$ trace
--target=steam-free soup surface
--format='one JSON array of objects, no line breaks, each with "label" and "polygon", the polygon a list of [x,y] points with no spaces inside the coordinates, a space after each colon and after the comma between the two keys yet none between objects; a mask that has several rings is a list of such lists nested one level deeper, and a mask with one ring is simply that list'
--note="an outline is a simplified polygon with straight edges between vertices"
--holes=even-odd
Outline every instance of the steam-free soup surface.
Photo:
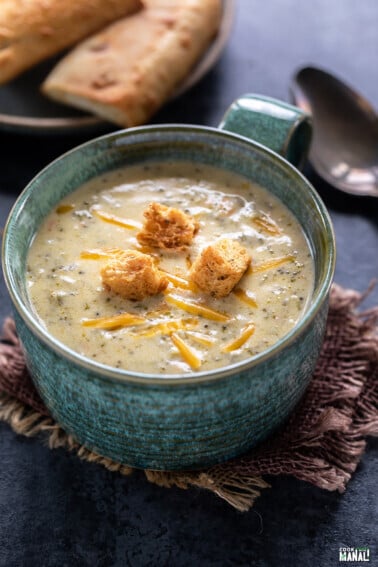
[{"label": "steam-free soup surface", "polygon": [[[264,189],[237,175],[207,166],[183,162],[152,163],[116,170],[89,181],[63,200],[48,216],[34,239],[29,253],[27,275],[30,298],[38,317],[51,334],[67,346],[85,356],[110,366],[150,374],[184,374],[224,367],[262,352],[289,332],[302,316],[313,287],[313,262],[309,247],[298,223],[286,207]],[[105,289],[100,276],[101,267],[109,260],[105,252],[111,248],[141,250],[136,235],[143,220],[143,212],[152,201],[185,211],[199,221],[199,229],[191,245],[184,251],[176,252],[153,249],[144,252],[152,254],[158,266],[170,276],[170,284],[165,292],[139,301],[131,301]],[[247,249],[252,259],[252,264],[233,291],[225,298],[215,298],[191,285],[188,279],[190,265],[202,248],[221,238],[235,239]],[[134,325],[130,318],[117,326],[113,317],[124,313],[137,315]],[[210,315],[202,312],[204,306],[211,310]],[[107,326],[103,319],[110,318]]]}]

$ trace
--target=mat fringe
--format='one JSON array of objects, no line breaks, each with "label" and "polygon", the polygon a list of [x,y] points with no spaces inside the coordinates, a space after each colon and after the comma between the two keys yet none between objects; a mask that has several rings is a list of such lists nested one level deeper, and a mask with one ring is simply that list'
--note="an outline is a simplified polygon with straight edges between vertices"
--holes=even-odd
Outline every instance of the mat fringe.
[{"label": "mat fringe", "polygon": [[[45,441],[50,449],[62,448],[74,452],[80,459],[99,464],[113,472],[117,472],[123,475],[129,475],[135,472],[133,468],[115,462],[99,455],[76,442],[72,435],[67,435],[64,431],[52,418],[44,416],[29,408],[17,400],[5,394],[0,394],[0,420],[7,422],[16,433],[29,437],[33,437],[43,434]],[[241,511],[247,511],[253,504],[255,500],[260,494],[260,489],[269,487],[268,483],[258,476],[228,474],[224,479],[217,478],[216,474],[209,472],[172,472],[145,470],[145,475],[148,481],[162,487],[168,488],[175,487],[182,489],[187,489],[194,487],[209,490],[228,502],[233,507]]]},{"label": "mat fringe", "polygon": [[[378,307],[357,314],[353,311],[359,307],[373,285],[363,294],[351,290],[347,290],[333,284],[330,301],[331,307],[338,316],[327,328],[327,334],[331,337],[335,326],[343,325],[343,318],[347,317],[349,336],[342,336],[342,343],[335,346],[334,360],[341,360],[345,373],[342,380],[328,381],[320,400],[318,395],[319,410],[313,413],[313,421],[309,424],[304,413],[312,395],[311,384],[304,400],[285,428],[262,448],[240,458],[200,471],[177,472],[144,470],[147,480],[161,487],[187,489],[193,487],[209,490],[227,502],[236,509],[244,512],[251,508],[263,489],[271,486],[263,479],[265,475],[291,475],[327,490],[344,490],[366,447],[365,436],[378,434]],[[81,459],[102,465],[109,470],[124,475],[130,475],[134,469],[98,455],[78,443],[69,435],[46,413],[43,404],[41,411],[37,411],[8,393],[0,393],[0,420],[7,422],[16,433],[31,437],[42,435],[50,449],[62,448],[75,453]],[[0,344],[0,363],[9,367],[19,375],[24,369],[20,353],[14,349],[20,345],[11,319],[5,323],[5,343]],[[304,423],[307,427],[298,427],[299,422]],[[322,367],[317,372],[322,373]]]}]

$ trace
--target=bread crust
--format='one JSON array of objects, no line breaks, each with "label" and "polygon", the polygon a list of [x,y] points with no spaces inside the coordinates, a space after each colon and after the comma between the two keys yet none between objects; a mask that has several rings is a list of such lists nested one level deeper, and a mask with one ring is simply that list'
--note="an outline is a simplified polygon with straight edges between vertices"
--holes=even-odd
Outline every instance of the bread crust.
[{"label": "bread crust", "polygon": [[142,8],[142,0],[73,0],[67,3],[60,0],[1,0],[0,5],[0,84],[8,82],[28,68],[72,45],[84,38],[96,32],[116,19],[126,16]]},{"label": "bread crust", "polygon": [[109,121],[125,126],[136,126],[146,122],[169,97],[188,73],[215,35],[219,25],[221,13],[221,0],[145,0],[146,8],[130,17],[117,21],[79,45],[56,66],[42,85],[42,91],[53,99],[97,114]]},{"label": "bread crust", "polygon": [[190,279],[202,290],[218,298],[227,296],[241,279],[248,267],[251,261],[248,251],[237,241],[229,239],[221,239],[216,242],[203,249],[192,265],[190,272]]},{"label": "bread crust", "polygon": [[144,212],[145,221],[142,229],[136,236],[138,241],[143,245],[168,250],[181,251],[186,249],[192,242],[193,238],[199,227],[197,221],[190,216],[179,209],[152,202]]},{"label": "bread crust", "polygon": [[141,300],[146,297],[158,294],[166,288],[169,282],[165,275],[155,266],[152,257],[138,251],[126,250],[110,260],[100,271],[101,276],[105,289],[109,290],[131,300]]}]

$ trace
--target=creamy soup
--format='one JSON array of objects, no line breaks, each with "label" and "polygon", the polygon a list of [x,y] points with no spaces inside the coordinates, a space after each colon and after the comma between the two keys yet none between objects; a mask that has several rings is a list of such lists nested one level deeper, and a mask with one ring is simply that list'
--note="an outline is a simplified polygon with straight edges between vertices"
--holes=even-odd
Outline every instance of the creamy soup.
[{"label": "creamy soup", "polygon": [[[148,374],[184,374],[224,367],[262,352],[290,331],[303,315],[313,288],[313,259],[301,227],[287,208],[267,191],[238,175],[207,166],[184,162],[152,162],[107,173],[86,183],[62,201],[48,216],[34,239],[29,252],[27,275],[30,298],[36,313],[49,332],[67,346],[85,356],[110,366]],[[225,297],[217,298],[196,287],[188,277],[190,266],[203,248],[222,238],[238,241],[250,253],[251,264],[234,289]],[[169,280],[168,287],[162,292],[138,301],[126,299],[104,287],[100,273],[114,250],[138,250],[150,255]],[[151,201],[177,208],[196,219],[198,229],[191,244],[183,250],[175,251],[142,247],[135,236],[143,223],[143,213]]]}]

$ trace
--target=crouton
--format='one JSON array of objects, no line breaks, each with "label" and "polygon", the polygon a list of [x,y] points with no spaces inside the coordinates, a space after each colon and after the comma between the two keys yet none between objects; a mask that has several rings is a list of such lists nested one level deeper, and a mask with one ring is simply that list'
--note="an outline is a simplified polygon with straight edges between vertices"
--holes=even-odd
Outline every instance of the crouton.
[{"label": "crouton", "polygon": [[166,288],[169,282],[165,276],[154,264],[152,257],[146,254],[137,251],[127,250],[111,259],[101,270],[101,276],[105,289],[110,290],[118,294],[127,299],[134,300],[140,300],[148,296],[152,296],[161,292]]},{"label": "crouton", "polygon": [[224,297],[228,295],[243,276],[251,261],[248,251],[236,241],[228,239],[222,239],[203,249],[192,265],[190,272],[190,278],[199,288],[215,297]]},{"label": "crouton", "polygon": [[165,206],[152,201],[144,212],[145,221],[142,229],[136,236],[139,242],[143,245],[147,245],[151,247],[174,250],[178,251],[183,250],[192,242],[194,235],[198,229],[198,224],[196,220],[179,209]]}]

